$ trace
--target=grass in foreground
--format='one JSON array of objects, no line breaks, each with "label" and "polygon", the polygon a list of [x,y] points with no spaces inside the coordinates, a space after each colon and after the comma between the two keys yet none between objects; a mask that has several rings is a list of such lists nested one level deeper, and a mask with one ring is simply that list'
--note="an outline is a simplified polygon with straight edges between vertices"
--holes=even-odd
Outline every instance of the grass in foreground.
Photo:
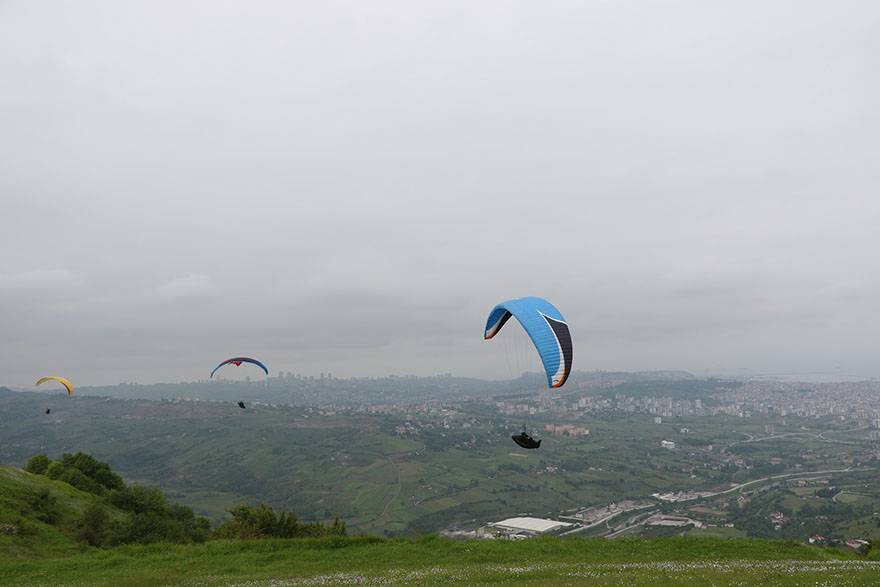
[{"label": "grass in foreground", "polygon": [[868,560],[842,552],[812,548],[794,542],[729,539],[666,538],[651,540],[554,539],[550,538],[521,541],[456,542],[433,537],[413,541],[352,538],[211,542],[199,545],[156,545],[98,550],[64,558],[34,560],[0,559],[0,584],[59,585],[227,585],[438,584],[511,583],[539,585],[676,585],[681,584],[748,585],[753,584],[794,585],[814,584],[839,585],[880,585],[880,561],[877,556]]}]

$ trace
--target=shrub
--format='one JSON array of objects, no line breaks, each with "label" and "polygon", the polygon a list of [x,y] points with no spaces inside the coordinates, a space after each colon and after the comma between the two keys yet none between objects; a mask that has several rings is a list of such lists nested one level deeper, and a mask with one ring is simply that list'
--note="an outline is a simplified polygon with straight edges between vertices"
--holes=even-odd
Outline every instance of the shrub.
[{"label": "shrub", "polygon": [[85,510],[77,528],[77,537],[92,546],[103,546],[107,540],[109,529],[109,517],[105,507],[98,504],[92,504]]},{"label": "shrub", "polygon": [[61,514],[57,504],[57,499],[52,495],[48,489],[43,488],[38,491],[29,493],[25,498],[30,511],[35,513],[35,517],[42,522],[53,525],[59,521]]},{"label": "shrub", "polygon": [[146,543],[165,541],[179,543],[205,541],[210,533],[210,524],[207,519],[195,516],[191,508],[180,505],[169,505],[164,495],[159,489],[140,486],[131,486],[110,492],[108,498],[109,503],[132,514],[120,530],[118,541],[124,543]]},{"label": "shrub", "polygon": [[[196,516],[191,509],[182,505],[170,504],[160,489],[140,486],[126,487],[121,477],[106,464],[85,453],[80,452],[73,454],[64,454],[60,460],[52,461],[45,455],[36,455],[27,461],[28,470],[68,484],[76,488],[101,497],[87,508],[73,527],[77,538],[93,546],[101,547],[129,543],[150,543],[162,541],[179,543],[202,542],[211,537],[211,523],[205,518]],[[308,535],[345,534],[344,524],[338,523],[326,528],[318,524],[300,524],[293,513],[283,512],[277,517],[270,507],[267,514],[256,508],[238,521],[237,532],[246,537]],[[26,505],[21,515],[33,513],[38,520],[54,525],[61,519],[61,511],[53,494],[46,488],[26,496]],[[38,527],[25,528],[23,519],[15,528],[17,533],[36,532]],[[112,505],[125,514],[112,517],[108,505]]]},{"label": "shrub", "polygon": [[236,538],[240,539],[309,537],[339,535],[345,535],[346,531],[345,524],[337,518],[333,524],[328,526],[318,523],[303,523],[299,522],[295,513],[284,511],[277,513],[268,505],[262,504],[256,506],[238,505],[229,510],[233,518],[216,529],[215,536],[219,538]]},{"label": "shrub", "polygon": [[25,470],[33,474],[44,475],[48,468],[51,461],[45,454],[39,454],[30,458],[25,465]]}]

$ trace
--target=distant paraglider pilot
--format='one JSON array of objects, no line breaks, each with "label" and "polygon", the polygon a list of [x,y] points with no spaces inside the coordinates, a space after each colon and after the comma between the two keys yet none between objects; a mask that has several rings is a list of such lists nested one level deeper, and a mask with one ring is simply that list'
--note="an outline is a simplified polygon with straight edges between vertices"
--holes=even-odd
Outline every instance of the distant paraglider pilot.
[{"label": "distant paraglider pilot", "polygon": [[246,407],[243,401],[238,401],[237,406],[242,409],[246,409]]},{"label": "distant paraglider pilot", "polygon": [[516,444],[525,449],[536,449],[540,447],[541,443],[540,439],[536,440],[526,432],[525,425],[521,433],[511,437]]}]

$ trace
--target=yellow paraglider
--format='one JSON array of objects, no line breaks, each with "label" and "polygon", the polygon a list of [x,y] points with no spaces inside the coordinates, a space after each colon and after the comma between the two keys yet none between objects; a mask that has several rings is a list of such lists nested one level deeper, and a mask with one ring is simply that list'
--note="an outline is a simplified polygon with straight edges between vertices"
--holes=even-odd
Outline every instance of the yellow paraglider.
[{"label": "yellow paraglider", "polygon": [[56,381],[62,384],[67,390],[69,396],[72,396],[74,392],[74,388],[71,382],[63,377],[53,376],[48,376],[40,378],[36,383],[36,387],[47,381]]}]

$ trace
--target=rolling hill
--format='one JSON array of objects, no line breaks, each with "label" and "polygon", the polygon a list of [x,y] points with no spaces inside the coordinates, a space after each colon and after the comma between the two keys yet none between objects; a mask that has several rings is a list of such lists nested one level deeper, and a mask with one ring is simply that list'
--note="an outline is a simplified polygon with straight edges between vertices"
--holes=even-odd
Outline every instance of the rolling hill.
[{"label": "rolling hill", "polygon": [[[430,536],[414,539],[388,539],[364,536],[292,539],[214,540],[192,544],[159,543],[102,548],[89,547],[76,537],[77,522],[98,498],[63,483],[4,465],[0,469],[0,584],[128,586],[165,585],[169,584],[274,586],[313,585],[397,585],[498,583],[532,585],[675,585],[684,584],[863,585],[880,584],[880,558],[873,553],[866,557],[840,550],[809,547],[794,541],[703,538],[673,538],[609,540],[590,538],[541,538],[519,541],[456,541]],[[125,512],[109,507],[111,517],[123,517]]]},{"label": "rolling hill", "polygon": [[[16,467],[0,465],[0,553],[8,557],[26,558],[70,555],[84,551],[85,547],[75,537],[76,524],[90,505],[98,504],[101,500],[97,496],[79,490],[61,481],[55,481],[39,475],[34,475]],[[112,517],[122,517],[122,512],[108,505],[107,510]]]}]

